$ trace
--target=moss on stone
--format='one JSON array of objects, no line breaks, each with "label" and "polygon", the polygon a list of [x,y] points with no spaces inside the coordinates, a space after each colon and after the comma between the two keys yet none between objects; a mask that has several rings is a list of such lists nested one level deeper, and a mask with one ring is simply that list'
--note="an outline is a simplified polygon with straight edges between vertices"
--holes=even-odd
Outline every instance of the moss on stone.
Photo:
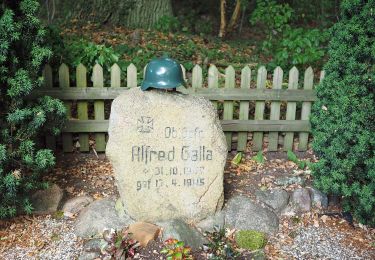
[{"label": "moss on stone", "polygon": [[236,240],[238,247],[246,249],[255,250],[263,248],[267,242],[266,235],[263,233],[258,231],[252,230],[242,230],[236,233]]}]

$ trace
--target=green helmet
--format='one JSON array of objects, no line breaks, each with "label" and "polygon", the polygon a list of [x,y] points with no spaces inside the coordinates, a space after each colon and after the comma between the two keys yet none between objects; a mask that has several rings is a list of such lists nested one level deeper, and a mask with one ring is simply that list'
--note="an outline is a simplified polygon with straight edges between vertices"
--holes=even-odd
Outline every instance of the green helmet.
[{"label": "green helmet", "polygon": [[182,69],[179,63],[172,59],[167,57],[160,58],[156,58],[149,62],[146,68],[145,72],[144,79],[141,85],[141,90],[147,90],[148,88],[167,89],[172,89],[184,85],[184,82]]}]

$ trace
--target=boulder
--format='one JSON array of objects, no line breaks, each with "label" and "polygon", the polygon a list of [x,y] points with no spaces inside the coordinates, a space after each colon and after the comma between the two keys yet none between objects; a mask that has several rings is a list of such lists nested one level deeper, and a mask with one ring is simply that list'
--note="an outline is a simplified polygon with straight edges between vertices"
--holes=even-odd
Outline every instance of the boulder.
[{"label": "boulder", "polygon": [[327,208],[328,206],[328,199],[327,195],[318,190],[314,188],[309,188],[311,200],[314,207],[315,206],[319,208]]},{"label": "boulder", "polygon": [[224,211],[219,211],[221,212],[218,212],[214,215],[210,216],[196,224],[197,227],[203,231],[213,232],[215,226],[222,228],[225,226],[225,215]]},{"label": "boulder", "polygon": [[255,203],[248,198],[242,195],[238,195],[230,199],[227,204],[225,212],[225,224],[230,227],[239,230],[255,230],[270,234],[278,231],[279,220],[276,214],[270,210],[259,205]]},{"label": "boulder", "polygon": [[195,250],[200,248],[204,244],[208,243],[208,241],[199,231],[185,223],[183,220],[176,219],[157,223],[157,225],[162,226],[162,237],[163,241],[168,240],[166,239],[172,238],[176,239],[180,241],[184,241],[185,245],[189,246]]},{"label": "boulder", "polygon": [[256,196],[258,200],[270,206],[275,212],[280,213],[288,204],[289,199],[289,195],[288,192],[282,189],[276,189],[272,190],[262,191],[260,190],[256,191]]},{"label": "boulder", "polygon": [[75,234],[81,237],[88,238],[103,232],[104,229],[108,229],[112,228],[116,230],[120,230],[134,222],[131,218],[126,215],[120,217],[115,208],[115,200],[108,198],[95,201],[81,211],[75,222]]},{"label": "boulder", "polygon": [[79,197],[72,198],[65,202],[64,207],[63,205],[62,211],[65,213],[77,214],[80,211],[86,206],[90,204],[93,200],[90,196],[77,196]]},{"label": "boulder", "polygon": [[50,214],[56,212],[63,197],[63,191],[58,185],[54,184],[47,189],[43,190],[39,190],[37,191],[31,196],[30,201],[34,209],[33,213],[36,214]]},{"label": "boulder", "polygon": [[311,210],[311,202],[310,195],[308,189],[304,188],[300,188],[293,191],[290,202],[290,205],[295,209],[297,213],[301,213],[308,212]]},{"label": "boulder", "polygon": [[188,221],[198,221],[216,213],[223,205],[223,174],[227,153],[226,140],[215,109],[209,101],[201,97],[186,95],[176,92],[167,92],[158,90],[142,91],[138,88],[133,88],[118,97],[113,101],[109,123],[109,138],[106,149],[106,153],[112,164],[117,185],[125,211],[137,221],[154,222],[178,218]]}]

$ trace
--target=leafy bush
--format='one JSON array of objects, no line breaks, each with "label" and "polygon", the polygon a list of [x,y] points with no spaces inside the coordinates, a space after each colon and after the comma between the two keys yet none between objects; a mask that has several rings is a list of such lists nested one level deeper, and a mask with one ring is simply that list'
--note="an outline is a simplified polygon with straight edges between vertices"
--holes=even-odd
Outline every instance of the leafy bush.
[{"label": "leafy bush", "polygon": [[350,210],[358,220],[375,226],[375,119],[374,69],[375,55],[375,24],[374,19],[375,1],[355,0],[344,0],[341,6],[341,19],[330,31],[332,38],[329,44],[329,59],[325,67],[326,76],[323,81],[317,88],[318,101],[314,103],[311,121],[312,125],[312,132],[314,137],[313,148],[319,158],[318,162],[312,165],[312,172],[315,178],[315,186],[324,192],[343,196],[344,210]]},{"label": "leafy bush", "polygon": [[318,29],[309,29],[297,28],[295,29],[286,29],[281,39],[277,41],[273,42],[268,42],[265,44],[270,44],[269,49],[275,53],[272,65],[276,67],[277,66],[284,66],[286,67],[294,65],[313,65],[317,63],[322,61],[325,55],[324,44],[326,41],[326,34]]},{"label": "leafy bush", "polygon": [[71,65],[76,66],[81,63],[85,65],[90,72],[95,64],[100,64],[105,70],[109,71],[111,66],[119,60],[119,54],[114,51],[112,47],[108,47],[104,45],[100,45],[90,42],[86,40],[80,39],[81,40],[64,43],[65,48],[62,55],[62,60]]},{"label": "leafy bush", "polygon": [[178,31],[180,27],[180,23],[178,19],[176,17],[172,16],[162,16],[155,25],[155,29],[162,32],[174,32]]},{"label": "leafy bush", "polygon": [[267,31],[268,39],[272,38],[273,36],[283,32],[284,29],[290,27],[289,24],[293,13],[293,9],[287,4],[277,4],[277,2],[272,0],[257,0],[256,8],[255,9],[250,17],[250,23],[253,24],[260,23],[264,25]]},{"label": "leafy bush", "polygon": [[239,247],[245,249],[255,250],[263,248],[266,244],[267,242],[266,235],[263,233],[258,231],[252,230],[241,230],[237,232],[236,237],[236,241]]},{"label": "leafy bush", "polygon": [[324,47],[327,38],[325,33],[318,29],[291,28],[291,24],[293,9],[287,4],[278,4],[274,1],[270,0],[258,0],[256,8],[250,17],[250,21],[253,25],[259,23],[265,27],[266,37],[262,44],[262,50],[267,55],[273,58],[269,65],[273,68],[277,66],[287,67],[301,65],[318,65],[322,60],[325,55]]},{"label": "leafy bush", "polygon": [[36,141],[39,134],[49,132],[57,135],[65,117],[65,107],[61,102],[50,97],[41,97],[35,101],[28,101],[27,98],[31,92],[42,84],[41,71],[42,66],[51,55],[51,51],[45,47],[44,39],[46,32],[37,17],[39,5],[36,0],[24,0],[22,1],[4,2],[0,7],[0,83],[1,87],[0,92],[0,211],[0,218],[11,217],[18,212],[31,213],[33,208],[29,201],[28,197],[33,190],[45,186],[40,181],[40,175],[50,169],[54,165],[55,159],[51,151],[46,149],[38,149]]}]

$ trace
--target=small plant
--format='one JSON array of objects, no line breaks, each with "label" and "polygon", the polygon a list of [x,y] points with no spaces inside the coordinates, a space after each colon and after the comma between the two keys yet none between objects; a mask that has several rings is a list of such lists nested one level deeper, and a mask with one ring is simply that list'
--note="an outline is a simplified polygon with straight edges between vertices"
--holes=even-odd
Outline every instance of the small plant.
[{"label": "small plant", "polygon": [[239,247],[241,248],[253,250],[257,250],[262,248],[266,245],[267,241],[265,234],[261,232],[253,230],[240,230],[236,235],[236,241]]},{"label": "small plant", "polygon": [[241,162],[243,157],[243,153],[241,152],[240,152],[235,155],[235,156],[232,160],[232,164],[236,165],[238,166]]},{"label": "small plant", "polygon": [[208,259],[219,260],[235,259],[239,256],[239,252],[237,252],[233,244],[233,239],[232,234],[234,233],[229,230],[215,226],[213,232],[206,232],[206,235],[210,242],[204,246],[204,250],[206,253]]},{"label": "small plant", "polygon": [[166,255],[167,259],[168,260],[193,260],[193,258],[191,254],[191,248],[186,246],[184,242],[176,239],[172,238],[168,239],[164,242],[165,246],[161,251],[161,253]]},{"label": "small plant", "polygon": [[113,229],[106,229],[103,233],[103,239],[106,241],[101,250],[104,259],[130,259],[135,256],[136,250],[139,246],[139,244],[136,240],[132,238],[131,233],[129,233],[127,229],[121,230],[123,231],[118,232]]},{"label": "small plant", "polygon": [[303,169],[302,170],[306,168],[307,165],[308,167],[308,162],[301,160],[300,161],[297,157],[292,151],[288,150],[287,152],[287,156],[288,160],[293,162],[297,165],[299,169]]},{"label": "small plant", "polygon": [[262,153],[262,151],[259,151],[256,155],[252,157],[252,160],[260,164],[263,164],[265,161],[264,157]]}]

